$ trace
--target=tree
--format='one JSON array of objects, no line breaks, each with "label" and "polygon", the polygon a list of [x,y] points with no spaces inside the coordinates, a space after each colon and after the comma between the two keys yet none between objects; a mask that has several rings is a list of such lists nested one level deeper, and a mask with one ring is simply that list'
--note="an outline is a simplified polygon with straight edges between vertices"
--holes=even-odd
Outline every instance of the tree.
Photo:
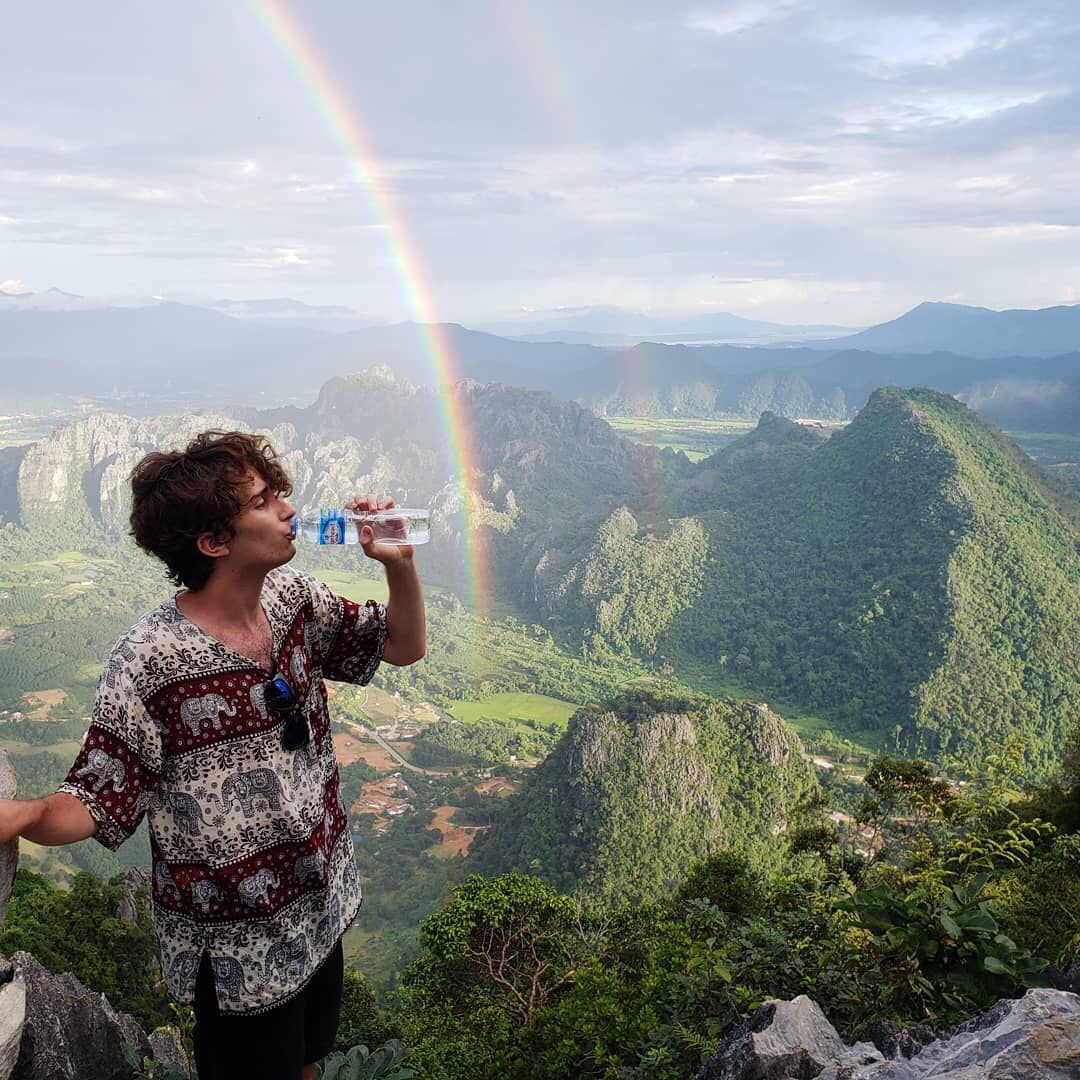
[{"label": "tree", "polygon": [[368,1047],[379,1047],[386,1041],[390,1033],[384,1017],[377,1004],[374,992],[364,974],[355,968],[345,967],[340,1019],[334,1047],[337,1051],[346,1052],[355,1046],[363,1044]]}]

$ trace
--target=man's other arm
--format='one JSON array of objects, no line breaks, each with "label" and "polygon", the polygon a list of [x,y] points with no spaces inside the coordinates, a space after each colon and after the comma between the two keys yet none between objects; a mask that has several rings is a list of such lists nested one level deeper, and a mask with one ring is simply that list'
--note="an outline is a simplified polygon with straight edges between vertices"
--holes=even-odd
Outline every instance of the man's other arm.
[{"label": "man's other arm", "polygon": [[384,662],[399,666],[411,664],[424,657],[426,649],[426,623],[422,590],[417,571],[411,556],[384,564],[389,593],[386,611],[387,635],[383,657]]},{"label": "man's other arm", "polygon": [[87,808],[77,797],[64,792],[58,792],[44,798],[29,800],[0,800],[0,842],[5,842],[17,836],[22,836],[36,844],[50,846],[70,844],[93,836],[97,828],[96,822]]}]

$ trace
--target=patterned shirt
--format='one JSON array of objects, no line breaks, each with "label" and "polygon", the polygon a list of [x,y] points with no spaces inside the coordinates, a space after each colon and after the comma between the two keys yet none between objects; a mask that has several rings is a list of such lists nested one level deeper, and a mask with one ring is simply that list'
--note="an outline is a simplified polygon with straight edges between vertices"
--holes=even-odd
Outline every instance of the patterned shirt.
[{"label": "patterned shirt", "polygon": [[288,678],[311,729],[310,744],[294,752],[282,749],[283,716],[268,709],[263,696],[269,673],[197,627],[169,600],[143,618],[118,641],[104,670],[84,745],[61,790],[81,799],[97,823],[96,839],[113,850],[132,834],[146,812],[151,836],[153,907],[163,971],[172,999],[190,1004],[201,956],[209,953],[221,1010],[256,1013],[279,1004],[301,990],[358,913],[361,894],[331,736],[324,678],[365,684],[372,678],[386,647],[386,608],[371,600],[363,607],[332,593],[322,582],[284,566],[267,574],[261,600],[272,630],[272,652],[277,670]]}]

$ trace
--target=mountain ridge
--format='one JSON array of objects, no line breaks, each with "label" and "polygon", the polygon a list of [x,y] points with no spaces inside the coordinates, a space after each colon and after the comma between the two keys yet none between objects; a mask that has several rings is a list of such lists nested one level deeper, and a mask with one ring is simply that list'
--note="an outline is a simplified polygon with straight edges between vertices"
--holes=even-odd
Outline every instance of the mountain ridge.
[{"label": "mountain ridge", "polygon": [[896,318],[847,336],[811,343],[814,348],[850,347],[895,353],[951,352],[981,358],[1015,356],[1047,357],[1080,351],[1080,304],[1051,306],[1046,308],[997,310],[937,301],[925,301]]}]

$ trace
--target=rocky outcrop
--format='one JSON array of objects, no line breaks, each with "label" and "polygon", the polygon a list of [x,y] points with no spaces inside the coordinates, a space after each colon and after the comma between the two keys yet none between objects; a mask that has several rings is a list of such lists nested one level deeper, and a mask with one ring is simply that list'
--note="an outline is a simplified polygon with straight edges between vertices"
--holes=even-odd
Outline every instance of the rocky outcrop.
[{"label": "rocky outcrop", "polygon": [[989,1010],[923,1046],[925,1029],[898,1029],[891,1025],[876,1032],[878,1045],[866,1041],[847,1047],[817,1005],[804,995],[789,1002],[769,1001],[733,1031],[698,1073],[698,1080],[787,1080],[809,1078],[820,1080],[1017,1080],[1062,1080],[1080,1076],[1080,996],[1056,989],[1032,989],[1021,999],[1000,1001]]},{"label": "rocky outcrop", "polygon": [[149,1035],[149,1040],[155,1063],[161,1065],[170,1066],[184,1073],[190,1072],[192,1063],[184,1049],[180,1033],[176,1027],[164,1027],[156,1030]]},{"label": "rocky outcrop", "polygon": [[150,879],[147,872],[138,867],[130,867],[124,875],[124,894],[116,912],[116,918],[133,926],[138,922],[140,911],[144,909],[149,910]]},{"label": "rocky outcrop", "polygon": [[151,448],[181,446],[199,431],[214,427],[237,428],[236,421],[213,415],[137,419],[117,414],[98,413],[59,429],[31,447],[21,461],[16,482],[21,521],[25,524],[49,524],[59,516],[87,512],[109,529],[121,530],[130,500],[128,476],[133,465]]},{"label": "rocky outcrop", "polygon": [[746,719],[748,736],[755,752],[772,766],[780,766],[796,747],[787,726],[779,716],[771,712],[766,703],[748,704],[744,706],[743,712]]},{"label": "rocky outcrop", "polygon": [[25,1012],[17,1063],[12,1074],[13,1080],[72,1080],[92,1077],[96,1080],[127,1080],[132,1074],[122,1051],[123,1043],[131,1044],[140,1058],[153,1056],[150,1041],[132,1016],[114,1011],[104,995],[90,991],[71,974],[52,975],[28,953],[17,951],[8,964],[10,981],[25,990]]},{"label": "rocky outcrop", "polygon": [[[0,957],[0,1080],[60,1080],[64,1078],[93,1078],[97,1080],[126,1080],[133,1075],[122,1050],[125,1043],[130,1044],[139,1056],[184,1066],[183,1050],[175,1033],[157,1033],[149,1040],[133,1016],[115,1012],[104,995],[89,990],[70,974],[53,975],[27,952],[16,952],[10,960]],[[132,923],[138,919],[140,903],[144,904],[149,879],[144,872],[133,868],[126,877],[127,891],[116,916]],[[7,909],[18,860],[18,839],[0,846],[0,927]],[[6,754],[0,750],[0,798],[14,798],[16,791],[16,775]]]},{"label": "rocky outcrop", "polygon": [[815,1002],[802,995],[789,1002],[769,1000],[731,1033],[714,1056],[699,1072],[697,1080],[785,1080],[789,1078],[818,1077],[830,1064],[839,1063],[855,1068],[865,1063],[884,1060],[877,1048],[868,1043],[860,1043],[848,1049]]},{"label": "rocky outcrop", "polygon": [[14,1069],[19,1057],[22,1035],[26,1014],[26,989],[22,983],[12,980],[0,986],[0,1080],[8,1080]]}]

